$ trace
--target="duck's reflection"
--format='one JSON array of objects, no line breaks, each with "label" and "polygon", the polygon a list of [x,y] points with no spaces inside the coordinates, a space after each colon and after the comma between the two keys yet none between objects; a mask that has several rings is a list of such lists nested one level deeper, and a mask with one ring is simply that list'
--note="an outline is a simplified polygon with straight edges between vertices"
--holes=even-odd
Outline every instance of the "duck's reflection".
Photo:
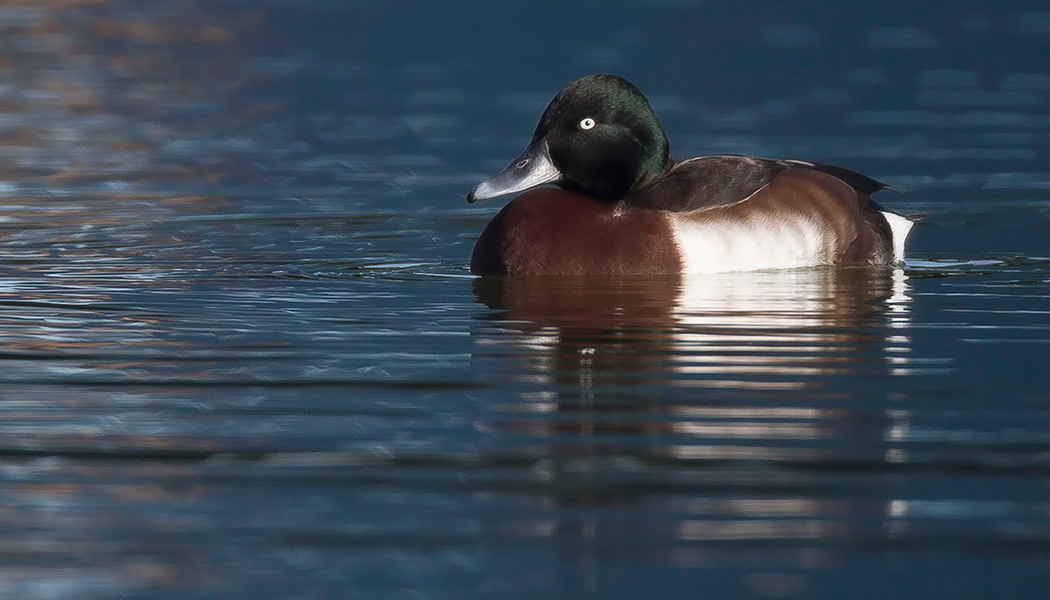
[{"label": "duck's reflection", "polygon": [[[909,369],[911,301],[908,281],[902,270],[814,269],[620,281],[543,278],[477,279],[474,286],[478,299],[494,310],[475,331],[475,359],[519,380],[518,396],[492,409],[491,424],[498,431],[528,436],[527,448],[557,488],[545,500],[560,507],[601,506],[634,500],[645,505],[659,504],[663,528],[650,524],[637,535],[676,540],[675,560],[703,560],[704,543],[763,543],[851,537],[860,529],[882,526],[892,496],[872,490],[868,498],[828,497],[814,482],[827,474],[852,468],[869,469],[892,459],[892,429],[897,426],[886,380]],[[556,521],[535,534],[574,529],[600,536],[598,523]],[[680,486],[682,494],[645,494],[649,486]],[[634,480],[630,500],[612,491]]]},{"label": "duck's reflection", "polygon": [[661,386],[695,386],[728,390],[813,388],[823,386],[826,380],[814,377],[870,370],[873,356],[892,353],[875,362],[905,365],[909,342],[907,335],[909,298],[906,278],[901,270],[815,269],[791,271],[720,274],[686,278],[662,278],[619,280],[544,278],[499,278],[474,280],[477,298],[499,312],[489,316],[499,327],[482,329],[476,337],[480,349],[497,344],[525,362],[513,371],[526,380],[559,383],[585,382],[589,388],[601,383],[649,383]]},{"label": "duck's reflection", "polygon": [[[523,383],[518,399],[497,409],[499,426],[533,432],[572,431],[580,426],[583,411],[588,432],[624,432],[662,436],[646,445],[643,452],[691,458],[767,458],[779,460],[812,459],[833,442],[866,442],[882,439],[887,417],[869,418],[859,429],[852,413],[882,414],[869,404],[862,408],[849,403],[871,401],[870,383],[907,371],[909,365],[908,284],[902,271],[849,269],[745,273],[683,279],[661,278],[612,281],[550,278],[478,279],[475,283],[476,296],[498,312],[488,317],[496,324],[478,328],[476,358],[498,360],[500,369]],[[848,443],[837,452],[858,450]]]}]

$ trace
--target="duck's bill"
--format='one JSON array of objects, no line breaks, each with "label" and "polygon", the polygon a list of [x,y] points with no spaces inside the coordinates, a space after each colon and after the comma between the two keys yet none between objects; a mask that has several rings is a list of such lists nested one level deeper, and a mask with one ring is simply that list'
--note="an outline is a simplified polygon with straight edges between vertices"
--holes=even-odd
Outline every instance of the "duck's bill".
[{"label": "duck's bill", "polygon": [[552,164],[547,143],[541,139],[527,148],[524,153],[495,175],[479,184],[468,193],[467,198],[468,203],[489,199],[530,189],[546,184],[556,183],[562,179],[562,173]]}]

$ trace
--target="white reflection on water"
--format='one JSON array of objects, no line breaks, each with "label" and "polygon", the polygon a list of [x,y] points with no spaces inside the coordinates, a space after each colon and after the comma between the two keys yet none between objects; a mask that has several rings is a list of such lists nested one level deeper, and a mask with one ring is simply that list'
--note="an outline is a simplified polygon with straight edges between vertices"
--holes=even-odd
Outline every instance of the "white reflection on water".
[{"label": "white reflection on water", "polygon": [[[728,274],[724,276],[684,279],[675,314],[675,340],[680,352],[676,354],[676,370],[683,375],[709,375],[718,379],[705,379],[705,384],[739,388],[784,389],[812,387],[813,381],[797,377],[845,373],[850,369],[848,353],[860,349],[858,345],[866,342],[858,330],[872,314],[871,302],[877,300],[883,304],[881,313],[896,312],[899,316],[890,318],[889,327],[906,327],[908,296],[906,278],[902,270],[852,275],[829,269],[800,270]],[[897,344],[908,342],[903,336],[893,336]],[[773,382],[762,375],[778,377]]]}]

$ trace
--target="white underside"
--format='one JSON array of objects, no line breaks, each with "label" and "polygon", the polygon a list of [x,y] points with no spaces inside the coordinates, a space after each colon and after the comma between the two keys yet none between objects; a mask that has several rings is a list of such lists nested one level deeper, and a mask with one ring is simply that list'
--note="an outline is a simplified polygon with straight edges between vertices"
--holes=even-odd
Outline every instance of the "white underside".
[{"label": "white underside", "polygon": [[883,211],[882,213],[891,228],[895,262],[902,262],[904,258],[905,241],[914,223],[910,220],[903,216],[889,211]]},{"label": "white underside", "polygon": [[807,220],[783,221],[779,222],[760,216],[737,222],[720,220],[712,223],[698,222],[688,219],[686,213],[672,218],[676,242],[682,255],[684,272],[692,274],[794,268],[824,264],[828,259],[825,236],[819,224]]},{"label": "white underside", "polygon": [[[805,218],[786,220],[777,220],[761,215],[738,221],[698,222],[689,218],[690,212],[671,217],[676,243],[682,255],[684,272],[693,274],[798,268],[833,264],[836,256],[835,242],[821,223]],[[900,215],[888,212],[882,212],[891,227],[895,263],[903,260],[905,239],[913,223]]]}]

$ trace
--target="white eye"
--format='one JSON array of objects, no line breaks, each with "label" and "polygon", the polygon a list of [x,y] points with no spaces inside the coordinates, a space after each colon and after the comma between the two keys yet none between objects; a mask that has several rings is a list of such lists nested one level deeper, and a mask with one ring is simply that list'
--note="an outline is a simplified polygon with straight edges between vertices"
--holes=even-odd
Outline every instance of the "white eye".
[{"label": "white eye", "polygon": [[592,129],[595,125],[595,120],[589,117],[586,117],[579,122],[579,127],[584,130],[588,130]]}]

